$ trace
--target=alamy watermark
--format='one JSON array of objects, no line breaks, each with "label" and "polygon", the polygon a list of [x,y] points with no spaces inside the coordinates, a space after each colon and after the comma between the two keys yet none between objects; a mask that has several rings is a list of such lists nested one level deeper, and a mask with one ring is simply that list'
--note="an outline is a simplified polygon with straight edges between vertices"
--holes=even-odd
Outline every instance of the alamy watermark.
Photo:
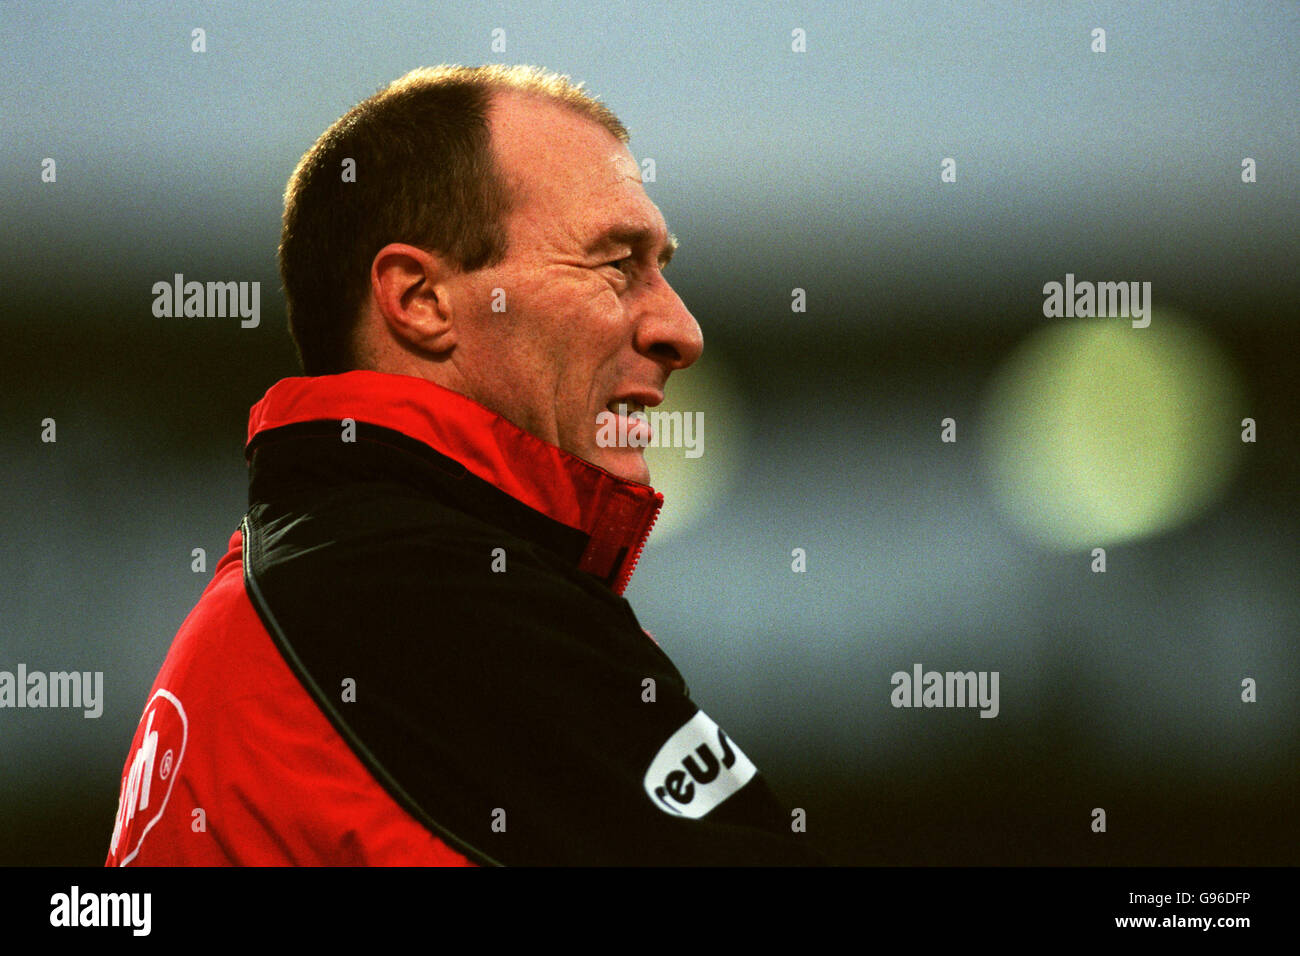
[{"label": "alamy watermark", "polygon": [[196,281],[185,281],[183,274],[176,273],[170,283],[164,280],[154,283],[152,291],[155,296],[152,309],[154,316],[162,318],[183,317],[220,318],[240,316],[242,328],[256,328],[260,323],[260,282],[256,281],[211,281],[204,283]]},{"label": "alamy watermark", "polygon": [[78,885],[72,885],[68,893],[57,893],[51,896],[50,925],[56,927],[131,927],[134,936],[148,936],[151,931],[151,892],[82,892]]},{"label": "alamy watermark", "polygon": [[54,672],[28,671],[27,666],[20,662],[14,672],[0,669],[0,708],[81,708],[86,719],[100,718],[103,710],[103,672]]},{"label": "alamy watermark", "polygon": [[662,411],[658,410],[646,411],[643,406],[632,404],[620,404],[615,408],[600,412],[596,419],[599,428],[596,436],[597,445],[602,448],[623,447],[684,448],[686,458],[700,458],[704,452],[704,429],[703,412]]},{"label": "alamy watermark", "polygon": [[1046,283],[1042,290],[1044,296],[1043,315],[1048,318],[1113,317],[1132,318],[1132,328],[1147,328],[1151,323],[1151,282],[1076,281],[1073,273],[1067,273],[1064,283],[1053,281]]},{"label": "alamy watermark", "polygon": [[999,672],[976,671],[954,672],[923,671],[922,663],[914,663],[911,673],[899,670],[891,676],[891,683],[894,688],[889,697],[894,708],[981,708],[980,718],[996,718],[999,713]]}]

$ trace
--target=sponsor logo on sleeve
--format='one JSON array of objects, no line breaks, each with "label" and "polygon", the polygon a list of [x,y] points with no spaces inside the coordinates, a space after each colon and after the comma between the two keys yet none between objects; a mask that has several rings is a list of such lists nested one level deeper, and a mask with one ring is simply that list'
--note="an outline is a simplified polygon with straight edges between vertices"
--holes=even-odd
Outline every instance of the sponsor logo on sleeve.
[{"label": "sponsor logo on sleeve", "polygon": [[700,710],[665,742],[652,762],[644,778],[644,787],[651,800],[665,813],[699,820],[748,783],[757,774],[757,768],[714,721]]},{"label": "sponsor logo on sleeve", "polygon": [[178,773],[188,737],[188,721],[180,701],[168,691],[161,689],[152,697],[143,714],[136,738],[138,745],[123,778],[115,826],[110,846],[110,854],[119,865],[125,866],[138,854],[143,838],[161,817]]}]

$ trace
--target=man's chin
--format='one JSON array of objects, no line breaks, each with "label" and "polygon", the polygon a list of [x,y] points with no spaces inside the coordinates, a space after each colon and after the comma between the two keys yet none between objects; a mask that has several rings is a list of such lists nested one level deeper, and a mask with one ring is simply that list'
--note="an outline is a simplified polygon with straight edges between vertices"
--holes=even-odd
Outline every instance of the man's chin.
[{"label": "man's chin", "polygon": [[626,448],[608,449],[598,448],[593,456],[588,460],[614,475],[627,480],[643,484],[650,484],[650,474],[642,448]]}]

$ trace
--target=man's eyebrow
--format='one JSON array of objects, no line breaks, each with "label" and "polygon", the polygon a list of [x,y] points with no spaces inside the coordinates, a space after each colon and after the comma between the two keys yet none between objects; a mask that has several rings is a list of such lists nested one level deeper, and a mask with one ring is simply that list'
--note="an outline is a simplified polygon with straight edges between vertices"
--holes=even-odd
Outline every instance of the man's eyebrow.
[{"label": "man's eyebrow", "polygon": [[679,246],[678,238],[670,232],[666,243],[659,257],[659,265],[660,269],[667,267]]},{"label": "man's eyebrow", "polygon": [[[646,228],[625,226],[614,226],[602,232],[589,246],[589,252],[594,252],[598,250],[617,245],[625,245],[637,248],[650,245],[655,241],[656,233]],[[661,269],[667,266],[673,257],[679,245],[677,237],[671,233],[667,233],[667,239],[660,252],[658,262]]]}]

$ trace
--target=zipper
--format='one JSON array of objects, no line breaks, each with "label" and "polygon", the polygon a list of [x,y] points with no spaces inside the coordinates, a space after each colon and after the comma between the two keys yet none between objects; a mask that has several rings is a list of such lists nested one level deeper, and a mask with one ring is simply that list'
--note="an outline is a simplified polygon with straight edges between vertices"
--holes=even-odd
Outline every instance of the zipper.
[{"label": "zipper", "polygon": [[656,522],[662,508],[664,499],[662,493],[655,493],[655,505],[639,537],[638,543],[629,560],[625,562],[624,569],[614,587],[614,591],[617,595],[622,596],[641,557],[649,536]]}]

